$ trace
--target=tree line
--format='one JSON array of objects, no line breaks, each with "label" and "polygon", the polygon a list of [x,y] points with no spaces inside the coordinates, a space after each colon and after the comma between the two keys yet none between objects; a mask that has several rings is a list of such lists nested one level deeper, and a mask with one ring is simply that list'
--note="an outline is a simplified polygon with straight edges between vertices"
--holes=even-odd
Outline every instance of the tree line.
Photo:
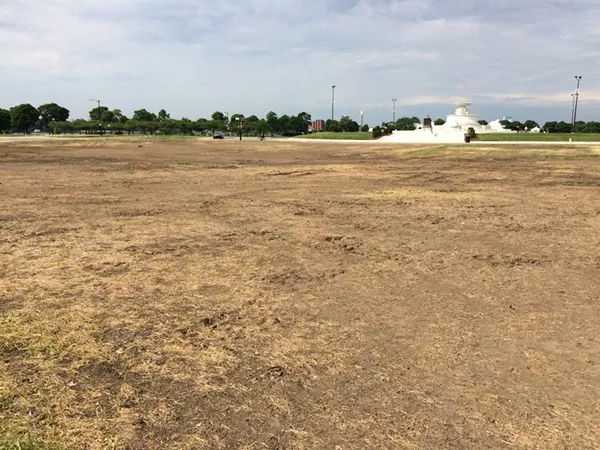
[{"label": "tree line", "polygon": [[145,109],[136,110],[131,118],[127,117],[118,109],[111,109],[105,106],[98,106],[89,111],[89,119],[79,119],[69,120],[70,111],[54,102],[36,108],[29,104],[24,104],[13,107],[8,110],[0,109],[0,134],[13,132],[30,133],[35,129],[56,134],[67,133],[77,133],[146,134],[182,134],[186,135],[218,132],[229,132],[236,134],[241,130],[244,135],[258,135],[262,133],[274,135],[291,136],[309,133],[312,117],[304,111],[296,115],[278,115],[271,110],[264,119],[254,115],[246,116],[237,113],[230,116],[220,111],[214,112],[209,119],[201,118],[194,120],[187,118],[173,119],[167,111],[162,109],[156,114]]},{"label": "tree line", "polygon": [[[131,118],[125,116],[119,108],[112,110],[105,106],[98,106],[89,111],[89,119],[81,119],[69,120],[70,110],[55,103],[47,103],[36,108],[30,104],[21,104],[6,110],[0,108],[0,133],[20,132],[29,133],[35,129],[56,134],[67,133],[92,133],[133,134],[137,133],[150,134],[205,134],[217,131],[237,134],[241,128],[243,134],[256,136],[262,133],[274,135],[291,136],[309,133],[312,117],[304,111],[296,115],[278,115],[271,110],[264,119],[254,115],[246,117],[241,114],[228,115],[219,111],[214,112],[209,119],[203,118],[192,120],[188,118],[174,119],[163,108],[156,114],[143,109],[136,110]],[[525,131],[538,127],[548,133],[571,133],[571,123],[550,121],[541,126],[534,120],[527,120],[523,122],[503,120],[499,122],[507,129],[515,131]],[[417,117],[402,117],[393,122],[385,122],[373,129],[374,138],[397,130],[406,131],[415,130],[422,121]],[[361,126],[349,117],[343,116],[340,121],[328,119],[324,125],[324,131],[335,132],[346,132],[369,131],[369,125]],[[590,122],[578,121],[575,125],[575,131],[585,133],[600,133],[600,122]],[[445,123],[443,119],[436,119],[433,124],[441,126]],[[487,125],[488,121],[480,120],[480,125]]]}]

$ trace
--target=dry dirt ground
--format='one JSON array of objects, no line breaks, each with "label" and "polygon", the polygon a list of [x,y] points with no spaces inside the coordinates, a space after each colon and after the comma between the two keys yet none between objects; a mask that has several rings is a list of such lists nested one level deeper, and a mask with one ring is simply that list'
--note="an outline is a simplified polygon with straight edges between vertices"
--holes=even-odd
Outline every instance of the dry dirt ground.
[{"label": "dry dirt ground", "polygon": [[17,448],[17,442],[38,441],[26,448],[121,449],[600,449],[600,154],[599,149],[441,147],[432,149],[369,145],[193,141],[96,144],[92,141],[58,145],[0,144],[0,448]]}]

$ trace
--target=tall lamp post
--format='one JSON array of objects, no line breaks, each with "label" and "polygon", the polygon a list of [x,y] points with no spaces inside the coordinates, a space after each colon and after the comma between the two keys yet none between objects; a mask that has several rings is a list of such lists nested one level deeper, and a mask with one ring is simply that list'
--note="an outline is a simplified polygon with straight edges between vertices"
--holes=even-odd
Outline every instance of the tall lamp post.
[{"label": "tall lamp post", "polygon": [[393,100],[392,98],[393,106],[393,123],[395,123],[396,119],[396,104],[397,100],[395,97]]},{"label": "tall lamp post", "polygon": [[336,85],[332,85],[332,114],[331,119],[333,122],[334,118],[334,114],[335,96],[335,91]]},{"label": "tall lamp post", "polygon": [[573,132],[574,124],[575,106],[575,94],[571,94],[572,96],[572,105],[571,124],[571,132]]},{"label": "tall lamp post", "polygon": [[577,82],[577,87],[575,95],[575,103],[573,117],[573,126],[572,128],[573,132],[576,132],[576,124],[577,114],[578,104],[579,90],[580,82],[582,78],[582,76],[575,76],[575,78]]},{"label": "tall lamp post", "polygon": [[242,135],[243,123],[241,117],[236,117],[237,122],[238,120],[239,136],[239,140],[242,141]]},{"label": "tall lamp post", "polygon": [[[98,106],[98,110],[99,109],[101,105],[101,101],[97,99],[89,99],[90,101],[97,102]],[[100,130],[102,127],[101,114],[99,110],[100,115],[99,118],[99,124]]]}]

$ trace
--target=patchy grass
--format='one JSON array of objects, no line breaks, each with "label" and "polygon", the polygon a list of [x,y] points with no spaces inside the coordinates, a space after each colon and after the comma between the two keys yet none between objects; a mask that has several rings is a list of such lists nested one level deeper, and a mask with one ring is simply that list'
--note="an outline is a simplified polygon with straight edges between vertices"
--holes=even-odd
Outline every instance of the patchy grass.
[{"label": "patchy grass", "polygon": [[450,146],[436,146],[438,147],[425,148],[400,152],[400,155],[406,157],[419,157],[440,156],[444,152],[450,148]]},{"label": "patchy grass", "polygon": [[407,150],[401,149],[396,150],[395,154],[402,158],[421,157],[430,157],[451,158],[474,159],[488,158],[503,159],[513,159],[517,158],[534,159],[560,159],[583,158],[595,158],[600,157],[600,147],[564,146],[543,147],[533,146],[493,146],[482,144],[476,144],[462,145],[450,145],[426,148],[412,149]]},{"label": "patchy grass", "polygon": [[50,450],[50,448],[43,445],[39,443],[28,433],[26,437],[20,438],[10,438],[4,441],[0,441],[0,450]]},{"label": "patchy grass", "polygon": [[[67,145],[26,149],[0,145],[0,392],[0,444],[6,448],[120,449],[335,448],[353,449],[408,448],[600,448],[600,386],[597,299],[600,288],[598,251],[600,163],[594,147],[393,146],[372,144],[212,141],[154,141],[140,149],[135,142],[86,148]],[[201,165],[215,170],[184,169]]]},{"label": "patchy grass", "polygon": [[338,132],[340,133],[332,132],[317,132],[311,134],[296,136],[293,138],[308,139],[316,139],[339,140],[373,140],[372,132]]}]

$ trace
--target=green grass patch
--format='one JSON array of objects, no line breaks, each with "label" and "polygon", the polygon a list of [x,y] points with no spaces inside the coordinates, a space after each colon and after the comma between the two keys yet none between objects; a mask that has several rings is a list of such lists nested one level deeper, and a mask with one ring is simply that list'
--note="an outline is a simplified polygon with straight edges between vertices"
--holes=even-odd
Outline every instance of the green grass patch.
[{"label": "green grass patch", "polygon": [[481,142],[490,141],[519,142],[529,142],[533,141],[542,142],[569,142],[569,138],[574,142],[600,142],[600,134],[594,133],[479,133],[477,141]]},{"label": "green grass patch", "polygon": [[293,138],[306,139],[317,139],[340,140],[369,140],[373,139],[371,132],[318,132],[312,134],[296,136]]},{"label": "green grass patch", "polygon": [[4,441],[0,441],[0,450],[44,450],[48,448],[39,443],[29,434],[25,437],[21,438],[9,438]]},{"label": "green grass patch", "polygon": [[437,157],[471,159],[487,158],[498,159],[511,159],[515,158],[526,159],[565,159],[588,158],[596,158],[600,157],[600,152],[592,148],[581,147],[563,146],[559,145],[545,148],[529,148],[524,146],[518,147],[510,146],[506,147],[498,146],[488,146],[472,144],[468,146],[462,145],[450,145],[416,149],[407,151],[398,150],[397,154],[399,158],[422,157]]}]

